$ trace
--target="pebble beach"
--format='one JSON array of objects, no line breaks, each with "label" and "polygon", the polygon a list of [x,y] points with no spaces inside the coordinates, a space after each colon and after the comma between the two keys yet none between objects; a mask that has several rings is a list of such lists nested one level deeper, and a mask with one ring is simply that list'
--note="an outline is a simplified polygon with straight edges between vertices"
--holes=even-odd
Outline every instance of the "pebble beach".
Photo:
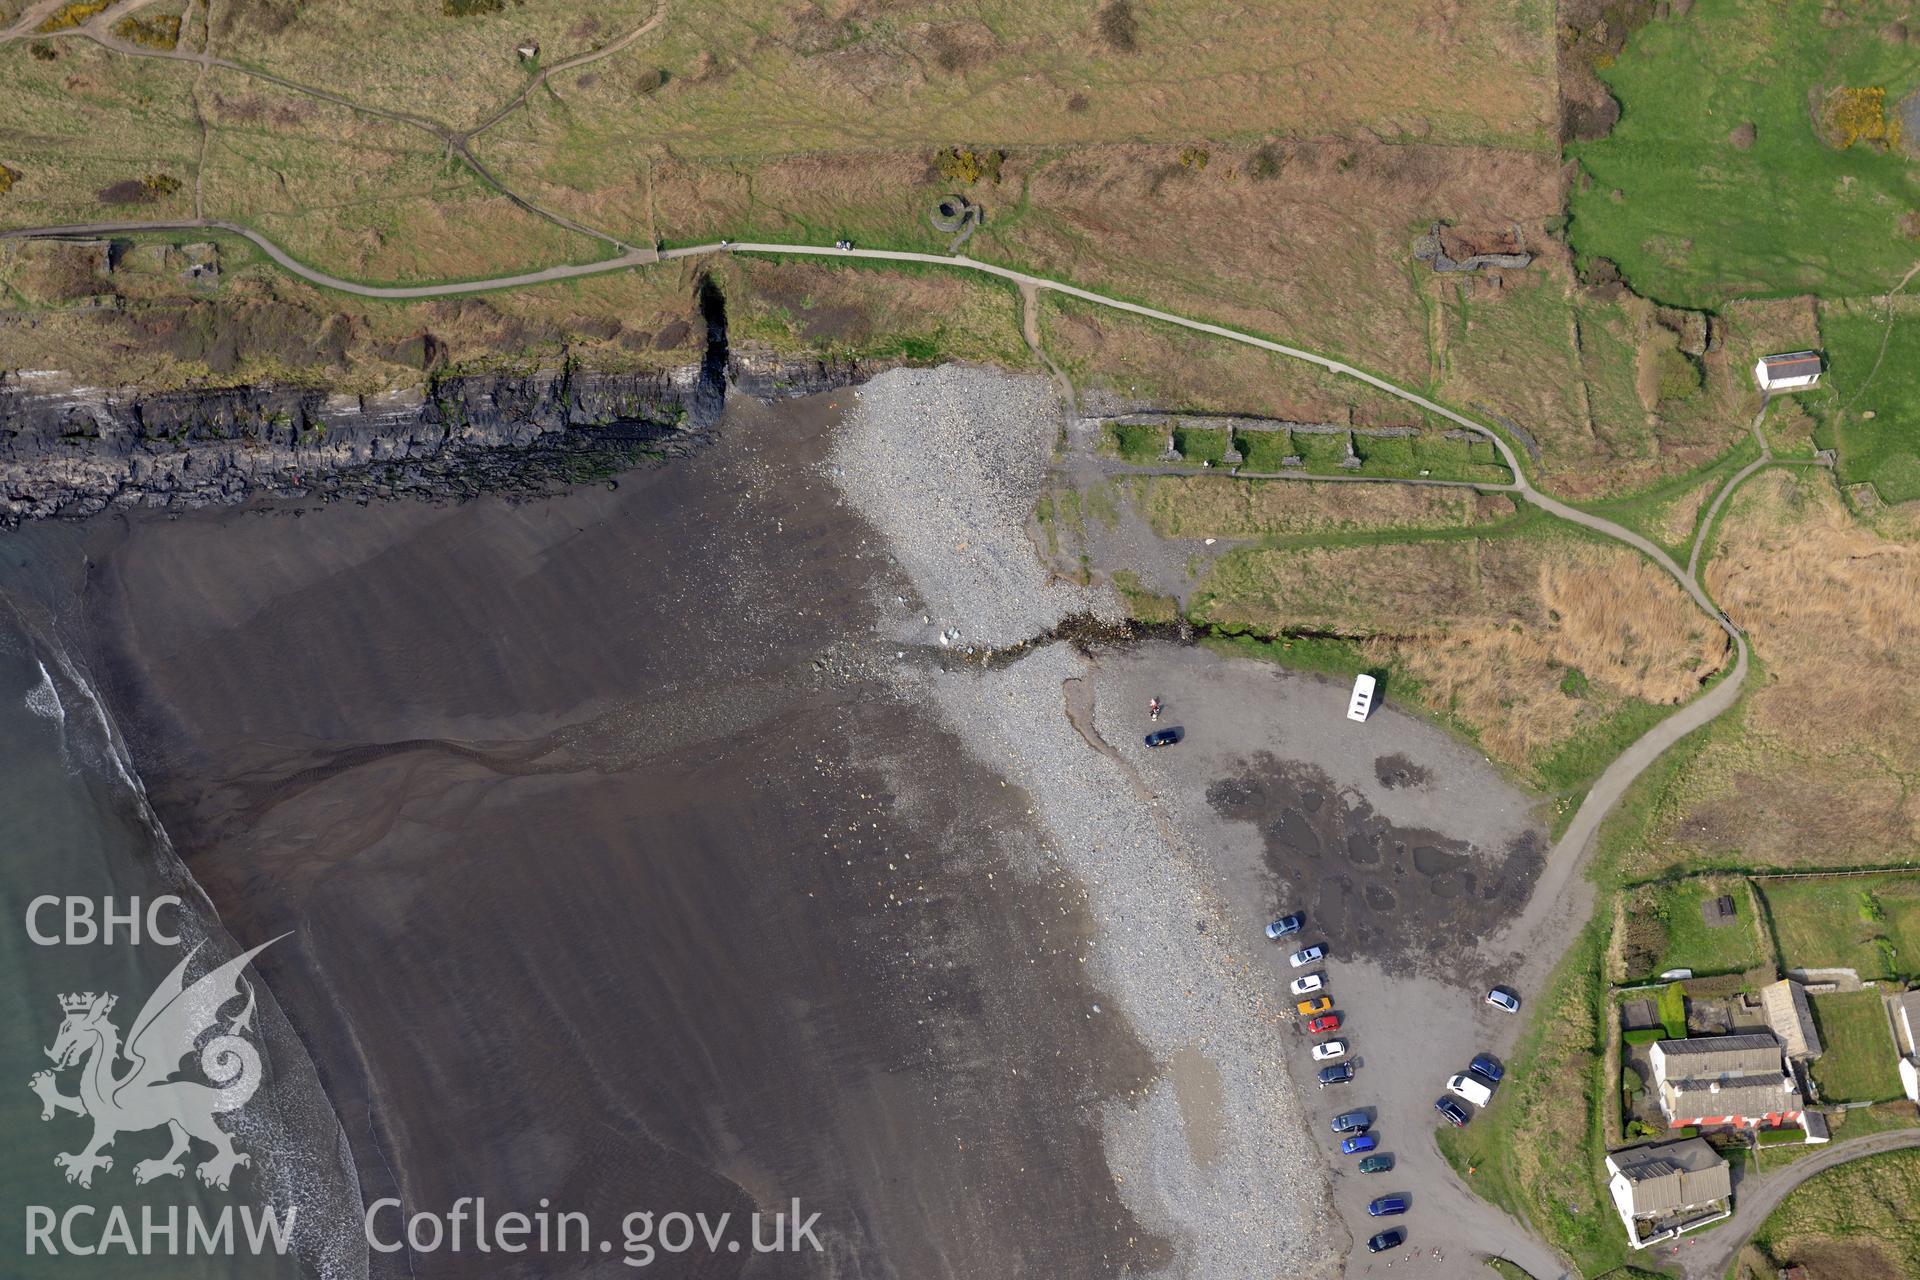
[{"label": "pebble beach", "polygon": [[[1327,1183],[1284,1066],[1283,1017],[1259,969],[1249,963],[1197,856],[1121,760],[1090,743],[1066,716],[1065,687],[1087,676],[1091,660],[1058,641],[994,670],[901,664],[894,680],[901,697],[931,702],[977,761],[1026,791],[1053,853],[1083,889],[1095,930],[1083,958],[1095,987],[1112,996],[1097,1016],[1124,1017],[1163,1069],[1136,1098],[1107,1104],[1101,1119],[1107,1159],[1123,1198],[1141,1221],[1176,1242],[1179,1274],[1318,1276],[1337,1270],[1337,1247],[1314,1227],[1329,1214]],[[1118,615],[1118,604],[1099,591],[1051,578],[1025,532],[1059,429],[1060,406],[1046,381],[951,366],[886,373],[863,389],[836,442],[830,472],[850,502],[882,535],[931,621],[916,638],[947,629],[1001,647],[1043,634],[1072,612]],[[1171,1068],[1180,1059],[1199,1064],[1199,1086]]]}]

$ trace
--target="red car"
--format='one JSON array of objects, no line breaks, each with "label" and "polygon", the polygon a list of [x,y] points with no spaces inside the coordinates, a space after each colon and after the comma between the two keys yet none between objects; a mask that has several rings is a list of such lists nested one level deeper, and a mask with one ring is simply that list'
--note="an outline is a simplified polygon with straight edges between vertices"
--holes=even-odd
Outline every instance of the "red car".
[{"label": "red car", "polygon": [[1307,1024],[1307,1029],[1312,1033],[1317,1034],[1335,1031],[1341,1027],[1341,1020],[1339,1014],[1328,1014],[1314,1019]]}]

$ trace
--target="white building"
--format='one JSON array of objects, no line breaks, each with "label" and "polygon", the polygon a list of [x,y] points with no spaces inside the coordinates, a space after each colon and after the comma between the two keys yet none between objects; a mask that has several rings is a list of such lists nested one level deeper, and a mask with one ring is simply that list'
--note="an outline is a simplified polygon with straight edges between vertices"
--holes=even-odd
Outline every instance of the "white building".
[{"label": "white building", "polygon": [[1610,1193],[1629,1235],[1631,1246],[1638,1249],[1725,1218],[1732,1213],[1732,1189],[1730,1171],[1726,1162],[1704,1139],[1694,1138],[1676,1142],[1651,1145],[1615,1152],[1606,1158]]},{"label": "white building", "polygon": [[1920,991],[1910,991],[1891,998],[1889,1002],[1895,1034],[1899,1076],[1906,1096],[1910,1100],[1920,1103]]},{"label": "white building", "polygon": [[1812,351],[1798,352],[1763,356],[1755,363],[1754,373],[1759,389],[1768,393],[1801,389],[1817,385],[1823,369],[1820,357]]}]

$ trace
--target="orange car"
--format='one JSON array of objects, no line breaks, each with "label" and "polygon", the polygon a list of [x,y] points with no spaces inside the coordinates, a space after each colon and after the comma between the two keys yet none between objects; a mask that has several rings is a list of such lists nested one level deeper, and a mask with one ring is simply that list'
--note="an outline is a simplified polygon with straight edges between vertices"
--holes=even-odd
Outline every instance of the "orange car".
[{"label": "orange car", "polygon": [[1330,999],[1324,996],[1313,1000],[1300,1001],[1296,1006],[1298,1014],[1304,1017],[1310,1017],[1324,1013],[1332,1008],[1332,1003]]}]

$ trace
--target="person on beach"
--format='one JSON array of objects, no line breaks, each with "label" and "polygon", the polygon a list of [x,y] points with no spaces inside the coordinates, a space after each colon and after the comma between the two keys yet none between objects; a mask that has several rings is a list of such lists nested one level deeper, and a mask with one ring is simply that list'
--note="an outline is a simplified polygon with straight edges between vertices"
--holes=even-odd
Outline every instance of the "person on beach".
[{"label": "person on beach", "polygon": [[1150,700],[1149,709],[1150,719],[1154,721],[1158,720],[1162,705],[1161,701],[1156,697]]}]

